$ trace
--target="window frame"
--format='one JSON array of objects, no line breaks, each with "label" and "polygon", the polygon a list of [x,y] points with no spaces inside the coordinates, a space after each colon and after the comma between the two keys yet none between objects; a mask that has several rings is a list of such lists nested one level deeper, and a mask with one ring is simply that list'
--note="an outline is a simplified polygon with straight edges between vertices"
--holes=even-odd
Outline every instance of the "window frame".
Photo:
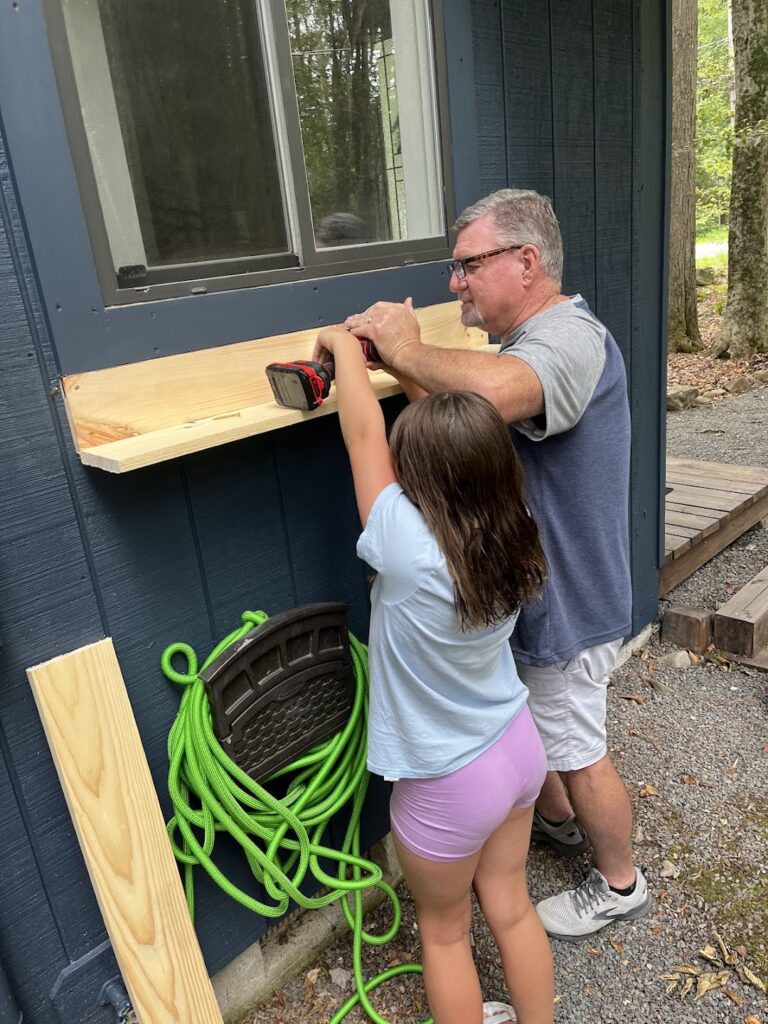
[{"label": "window frame", "polygon": [[[16,8],[0,4],[0,130],[5,138],[7,167],[0,167],[13,180],[28,248],[22,259],[39,282],[41,308],[30,295],[30,321],[35,323],[40,345],[52,347],[51,356],[60,374],[72,374],[341,322],[345,316],[378,300],[400,301],[410,295],[417,307],[450,301],[444,260],[296,280],[263,287],[231,288],[217,292],[109,306],[102,295],[76,177],[71,142],[67,135],[42,4],[23,3]],[[450,149],[450,171],[454,186],[454,207],[448,209],[449,224],[461,209],[478,199],[481,187],[475,68],[471,6],[464,0],[435,0],[441,4],[444,38],[437,41],[436,54],[447,70],[450,136],[461,141],[460,147]]]},{"label": "window frame", "polygon": [[[105,306],[120,307],[161,300],[310,280],[411,266],[445,259],[449,253],[451,212],[455,205],[443,5],[437,0],[426,0],[430,23],[434,77],[436,148],[441,184],[442,213],[445,225],[444,234],[421,239],[374,242],[359,246],[338,246],[316,249],[313,242],[311,208],[307,186],[300,122],[292,76],[286,73],[283,53],[291,53],[283,0],[252,0],[262,20],[264,35],[262,50],[275,121],[275,141],[285,205],[286,225],[291,245],[291,217],[295,218],[295,234],[305,260],[295,252],[176,264],[150,269],[146,279],[135,284],[119,283],[80,104],[63,10],[59,0],[43,0],[43,11],[61,107],[102,298]],[[286,163],[279,151],[286,145],[291,181],[284,174]],[[280,104],[276,104],[272,95],[276,88],[281,89]],[[229,272],[216,274],[215,267],[230,267]]]}]

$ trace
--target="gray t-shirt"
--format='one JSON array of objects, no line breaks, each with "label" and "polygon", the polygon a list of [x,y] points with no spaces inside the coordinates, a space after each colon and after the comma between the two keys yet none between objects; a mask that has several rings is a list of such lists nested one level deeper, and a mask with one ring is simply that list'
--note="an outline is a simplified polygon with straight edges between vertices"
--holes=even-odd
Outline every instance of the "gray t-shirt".
[{"label": "gray t-shirt", "polygon": [[369,649],[371,682],[368,733],[368,766],[372,772],[391,778],[425,778],[445,775],[464,766],[492,745],[500,737],[525,704],[528,691],[518,677],[509,642],[515,619],[508,619],[493,627],[461,632],[454,602],[453,585],[444,555],[419,510],[409,500],[399,485],[392,483],[377,496],[357,546],[357,554],[378,572],[373,586]]},{"label": "gray t-shirt", "polygon": [[540,601],[523,607],[511,643],[517,661],[540,666],[568,660],[586,648],[628,635],[631,629],[631,581],[629,563],[628,506],[630,424],[625,367],[616,342],[579,294],[530,318],[503,340],[498,357],[513,355],[527,363],[536,373],[544,391],[545,415],[512,425],[512,436],[524,467],[529,505],[538,523],[550,573]]},{"label": "gray t-shirt", "polygon": [[[569,430],[580,420],[595,390],[605,363],[605,328],[592,315],[579,294],[534,316],[517,328],[502,345],[500,354],[511,354],[525,362],[536,372],[544,391],[545,415],[542,422],[527,420],[514,424],[516,430],[535,441]],[[567,337],[567,344],[561,344],[561,333]]]}]

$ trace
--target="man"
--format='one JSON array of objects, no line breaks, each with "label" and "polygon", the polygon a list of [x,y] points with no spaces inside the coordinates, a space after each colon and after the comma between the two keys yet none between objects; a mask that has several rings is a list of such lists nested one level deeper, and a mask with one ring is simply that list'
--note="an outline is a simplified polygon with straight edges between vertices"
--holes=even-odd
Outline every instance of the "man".
[{"label": "man", "polygon": [[628,795],[606,751],[606,686],[622,640],[632,627],[628,539],[628,492],[630,426],[624,365],[617,344],[580,296],[561,295],[562,243],[558,222],[548,199],[532,191],[505,189],[486,197],[464,211],[456,223],[457,239],[450,268],[450,289],[460,300],[462,321],[501,339],[500,355],[423,345],[411,304],[378,303],[346,322],[354,334],[371,339],[412,400],[425,393],[456,389],[476,391],[494,403],[510,425],[526,474],[530,506],[539,524],[550,572],[541,601],[522,610],[512,644],[520,674],[530,691],[530,706],[547,750],[549,773],[537,805],[532,837],[572,856],[590,845],[578,824],[588,832],[596,865],[579,887],[541,901],[536,910],[550,935],[568,940],[590,935],[614,920],[639,918],[648,912],[652,901],[642,872],[633,865],[631,843],[632,817]]}]

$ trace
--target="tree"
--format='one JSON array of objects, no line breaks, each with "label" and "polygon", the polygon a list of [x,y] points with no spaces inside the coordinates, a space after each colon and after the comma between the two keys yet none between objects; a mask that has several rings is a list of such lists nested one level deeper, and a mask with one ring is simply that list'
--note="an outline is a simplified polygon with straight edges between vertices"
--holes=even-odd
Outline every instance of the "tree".
[{"label": "tree", "polygon": [[732,0],[732,22],[735,74],[734,131],[729,226],[729,263],[728,288],[723,328],[716,350],[722,356],[738,357],[753,353],[768,352],[768,4],[763,0]]},{"label": "tree", "polygon": [[698,61],[696,107],[696,221],[698,234],[727,224],[730,189],[732,138],[732,98],[733,78],[731,49],[729,45],[729,14],[727,0],[698,0]]},{"label": "tree", "polygon": [[670,351],[690,351],[702,347],[698,325],[695,271],[696,209],[695,178],[696,174],[695,147],[697,64],[697,0],[672,0],[673,49],[674,53],[672,83],[673,104],[669,276],[668,333]]}]

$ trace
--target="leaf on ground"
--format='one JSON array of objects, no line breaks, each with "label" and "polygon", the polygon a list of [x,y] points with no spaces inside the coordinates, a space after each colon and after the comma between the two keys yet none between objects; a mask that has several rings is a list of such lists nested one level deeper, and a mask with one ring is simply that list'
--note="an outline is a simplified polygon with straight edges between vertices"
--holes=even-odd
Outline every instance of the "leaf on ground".
[{"label": "leaf on ground", "polygon": [[678,983],[678,980],[672,980],[667,986],[665,992],[666,995],[671,995],[677,987]]},{"label": "leaf on ground", "polygon": [[680,991],[680,999],[683,1000],[690,991],[694,984],[694,979],[691,977],[687,978]]},{"label": "leaf on ground", "polygon": [[698,785],[698,780],[695,775],[687,774],[682,774],[681,777],[681,782],[686,785]]},{"label": "leaf on ground", "polygon": [[746,1001],[744,997],[730,989],[724,989],[724,994],[734,1002],[738,1006],[743,1006]]},{"label": "leaf on ground", "polygon": [[596,948],[591,946],[587,946],[585,951],[592,956],[597,958],[602,957],[603,953],[602,950]]},{"label": "leaf on ground", "polygon": [[768,745],[767,745],[763,747],[761,752],[764,753],[768,754]]},{"label": "leaf on ground", "polygon": [[681,870],[678,866],[668,860],[664,860],[662,863],[661,868],[659,873],[661,878],[670,878],[675,879],[679,877]]},{"label": "leaf on ground", "polygon": [[700,955],[706,959],[714,963],[719,963],[719,958],[714,947],[708,945],[699,950]]},{"label": "leaf on ground", "polygon": [[617,954],[621,955],[624,951],[624,946],[620,939],[612,935],[609,939],[610,944],[613,948]]},{"label": "leaf on ground", "polygon": [[596,988],[591,985],[586,985],[585,992],[588,996],[593,997],[597,996],[598,992]]},{"label": "leaf on ground", "polygon": [[692,975],[698,977],[704,973],[702,968],[695,965],[682,964],[675,967],[672,970],[679,973]]},{"label": "leaf on ground", "polygon": [[721,936],[716,931],[714,935],[717,943],[720,949],[722,958],[725,964],[732,966],[736,964],[738,958],[735,953],[732,953],[728,948]]},{"label": "leaf on ground", "polygon": [[764,993],[766,993],[766,984],[747,967],[744,965],[738,967],[738,972],[742,980],[754,986]]},{"label": "leaf on ground", "polygon": [[320,968],[313,968],[306,974],[304,981],[304,998],[305,1002],[310,1002],[314,996],[314,987],[320,975]]},{"label": "leaf on ground", "polygon": [[640,789],[639,793],[639,797],[644,798],[658,795],[658,790],[650,784],[646,784]]},{"label": "leaf on ground", "polygon": [[673,973],[663,974],[660,976],[662,980],[680,980],[681,976],[680,972],[675,972]]},{"label": "leaf on ground", "polygon": [[710,991],[724,987],[727,983],[731,976],[731,971],[724,970],[716,973],[712,972],[703,973],[698,979],[696,993],[694,997],[694,1001],[698,1001]]},{"label": "leaf on ground", "polygon": [[640,695],[625,693],[621,693],[617,695],[623,699],[627,700],[632,701],[640,705],[644,704],[646,702],[646,698]]},{"label": "leaf on ground", "polygon": [[745,1019],[745,1024],[761,1024],[759,1019],[753,1015],[748,1015]]}]

